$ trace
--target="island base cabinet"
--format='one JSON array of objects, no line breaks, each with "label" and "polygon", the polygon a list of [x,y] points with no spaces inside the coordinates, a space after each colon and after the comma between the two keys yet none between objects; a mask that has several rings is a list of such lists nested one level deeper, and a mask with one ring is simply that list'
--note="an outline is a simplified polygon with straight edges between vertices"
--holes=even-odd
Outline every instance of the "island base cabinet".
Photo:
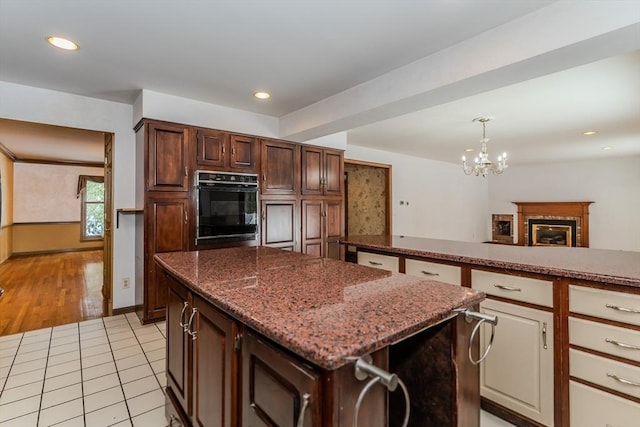
[{"label": "island base cabinet", "polygon": [[246,331],[243,341],[243,348],[242,425],[248,427],[292,426],[317,427],[322,427],[321,401],[321,382],[319,374],[294,359],[289,357],[281,351],[277,350],[252,333]]},{"label": "island base cabinet", "polygon": [[640,419],[640,404],[585,385],[574,381],[570,381],[570,409],[571,427],[595,426],[628,427],[637,427]]},{"label": "island base cabinet", "polygon": [[[499,320],[496,330],[493,344],[490,352],[480,367],[481,396],[507,409],[545,426],[552,426],[554,422],[553,341],[553,315],[549,312],[492,300],[488,300],[481,303],[482,312],[497,316]],[[490,336],[490,330],[482,328],[480,349],[488,347]]]}]

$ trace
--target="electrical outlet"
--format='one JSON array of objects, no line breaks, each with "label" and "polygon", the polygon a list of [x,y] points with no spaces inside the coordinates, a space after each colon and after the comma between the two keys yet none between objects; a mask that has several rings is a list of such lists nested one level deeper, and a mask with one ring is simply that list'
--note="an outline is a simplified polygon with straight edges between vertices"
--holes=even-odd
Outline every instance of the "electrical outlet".
[{"label": "electrical outlet", "polygon": [[128,278],[123,278],[122,281],[122,288],[124,289],[128,289],[130,286],[130,279]]}]

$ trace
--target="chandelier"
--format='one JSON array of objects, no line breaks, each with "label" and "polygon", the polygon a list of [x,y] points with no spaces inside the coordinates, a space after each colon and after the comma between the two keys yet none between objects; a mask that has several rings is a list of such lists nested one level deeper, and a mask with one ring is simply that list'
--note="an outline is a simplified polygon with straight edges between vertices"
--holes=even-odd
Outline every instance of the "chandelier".
[{"label": "chandelier", "polygon": [[463,170],[466,175],[474,174],[476,176],[482,175],[484,178],[491,172],[494,174],[501,174],[508,167],[507,162],[507,157],[506,152],[499,156],[496,164],[489,160],[487,149],[487,143],[490,139],[486,137],[486,123],[494,119],[493,117],[479,117],[473,119],[473,122],[478,122],[482,123],[483,129],[483,133],[481,141],[482,145],[479,155],[475,159],[475,165],[467,165],[465,156],[462,157]]}]

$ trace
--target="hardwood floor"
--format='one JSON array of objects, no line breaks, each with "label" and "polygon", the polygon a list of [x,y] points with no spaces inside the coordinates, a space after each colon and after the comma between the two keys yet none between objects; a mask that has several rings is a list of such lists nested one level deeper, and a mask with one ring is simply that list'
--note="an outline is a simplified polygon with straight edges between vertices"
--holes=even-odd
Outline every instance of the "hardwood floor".
[{"label": "hardwood floor", "polygon": [[0,336],[107,316],[107,310],[101,291],[103,279],[103,250],[64,253],[16,257],[8,260],[0,265],[0,285],[5,291],[4,296],[0,297]]}]

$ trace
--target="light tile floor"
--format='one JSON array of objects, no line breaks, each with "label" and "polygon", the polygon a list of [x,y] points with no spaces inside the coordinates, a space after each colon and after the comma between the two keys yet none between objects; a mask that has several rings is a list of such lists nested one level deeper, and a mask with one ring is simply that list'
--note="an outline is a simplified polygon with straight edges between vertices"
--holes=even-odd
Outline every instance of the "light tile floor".
[{"label": "light tile floor", "polygon": [[[42,427],[47,426],[70,427],[163,427],[168,424],[164,416],[165,360],[166,331],[164,322],[142,326],[134,313],[121,315],[0,337],[0,427]],[[510,424],[483,411],[481,415],[481,427],[510,427]]]},{"label": "light tile floor", "polygon": [[0,427],[14,427],[75,426],[98,427],[108,426],[159,427],[168,425],[164,416],[165,358],[165,324],[161,323],[142,326],[134,313],[121,315],[0,337]]}]

